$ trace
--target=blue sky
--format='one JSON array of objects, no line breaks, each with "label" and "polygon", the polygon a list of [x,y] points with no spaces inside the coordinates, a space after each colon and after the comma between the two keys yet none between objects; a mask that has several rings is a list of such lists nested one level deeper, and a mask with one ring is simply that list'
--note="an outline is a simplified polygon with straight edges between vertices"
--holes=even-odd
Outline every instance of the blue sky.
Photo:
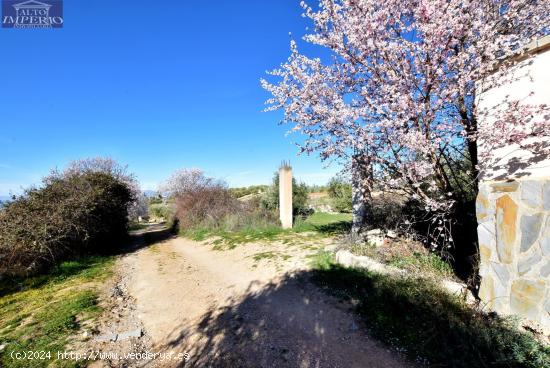
[{"label": "blue sky", "polygon": [[309,183],[323,183],[339,170],[333,164],[329,168],[316,157],[297,156],[296,141],[301,139],[299,135],[284,136],[290,126],[278,126],[282,113],[262,113],[267,94],[258,82],[265,72],[285,61],[289,54],[289,31],[295,39],[304,34],[309,23],[301,15],[299,0],[224,1],[184,0],[145,1],[141,0],[91,1],[64,0],[64,28],[59,30],[34,30],[0,29],[2,85],[0,91],[0,197],[38,182],[53,167],[61,168],[72,159],[97,156],[109,156],[129,165],[130,170],[136,173],[144,189],[153,189],[175,169],[183,167],[200,167],[210,175],[223,178],[232,186],[267,183],[282,159],[291,160],[298,178]]}]

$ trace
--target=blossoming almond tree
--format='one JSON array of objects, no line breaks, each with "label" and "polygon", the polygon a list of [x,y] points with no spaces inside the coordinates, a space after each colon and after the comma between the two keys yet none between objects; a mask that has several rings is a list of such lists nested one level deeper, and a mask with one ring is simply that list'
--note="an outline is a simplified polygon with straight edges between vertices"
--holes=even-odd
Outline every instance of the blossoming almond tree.
[{"label": "blossoming almond tree", "polygon": [[314,23],[314,32],[305,36],[303,40],[329,49],[333,57],[329,62],[301,55],[295,42],[291,41],[291,57],[278,69],[269,73],[277,80],[262,80],[262,86],[273,95],[267,110],[284,109],[284,122],[293,124],[292,130],[301,132],[308,138],[301,148],[304,153],[319,152],[322,158],[336,157],[348,160],[351,156],[360,154],[371,164],[376,182],[386,188],[403,190],[420,201],[431,214],[448,214],[456,202],[463,202],[476,193],[479,172],[483,169],[477,148],[477,140],[484,140],[496,145],[523,139],[528,135],[549,134],[548,122],[531,122],[534,113],[548,108],[544,106],[520,106],[514,101],[508,101],[496,120],[503,129],[484,131],[478,127],[476,84],[483,80],[483,88],[487,89],[506,82],[506,70],[514,63],[510,57],[517,54],[525,45],[550,31],[550,0],[320,0],[318,7],[313,8],[302,2],[304,15]]}]

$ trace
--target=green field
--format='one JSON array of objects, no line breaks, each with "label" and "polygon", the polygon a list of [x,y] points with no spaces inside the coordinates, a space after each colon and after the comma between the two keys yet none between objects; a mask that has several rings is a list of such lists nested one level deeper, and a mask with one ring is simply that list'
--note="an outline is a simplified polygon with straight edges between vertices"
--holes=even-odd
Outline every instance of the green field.
[{"label": "green field", "polygon": [[[79,330],[82,323],[97,316],[101,311],[97,304],[99,285],[112,275],[114,261],[112,257],[87,257],[62,263],[49,274],[18,280],[4,280],[0,286],[0,343],[7,345],[0,354],[0,367],[45,367],[51,364],[66,367],[78,366],[75,361],[57,361],[57,352],[65,349],[68,343],[68,338]],[[30,352],[44,352],[40,359],[12,359],[12,354]]]},{"label": "green field", "polygon": [[232,246],[247,243],[261,241],[265,241],[288,240],[288,238],[298,234],[313,238],[327,236],[331,236],[343,233],[349,230],[351,226],[351,214],[331,213],[325,213],[317,212],[304,219],[296,219],[293,229],[283,229],[279,226],[274,225],[261,227],[246,227],[236,231],[218,231],[205,228],[189,231],[181,230],[181,235],[197,241],[205,240],[211,237],[218,237],[217,244],[223,243]]}]

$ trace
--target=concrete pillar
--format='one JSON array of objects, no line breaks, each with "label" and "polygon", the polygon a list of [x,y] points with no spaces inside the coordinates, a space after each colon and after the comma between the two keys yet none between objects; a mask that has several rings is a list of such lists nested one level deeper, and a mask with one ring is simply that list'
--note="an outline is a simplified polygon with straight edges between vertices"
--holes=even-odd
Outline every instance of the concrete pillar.
[{"label": "concrete pillar", "polygon": [[293,213],[292,194],[293,190],[292,185],[292,169],[287,163],[283,163],[279,170],[279,198],[280,220],[283,228],[285,229],[292,228],[293,222]]}]

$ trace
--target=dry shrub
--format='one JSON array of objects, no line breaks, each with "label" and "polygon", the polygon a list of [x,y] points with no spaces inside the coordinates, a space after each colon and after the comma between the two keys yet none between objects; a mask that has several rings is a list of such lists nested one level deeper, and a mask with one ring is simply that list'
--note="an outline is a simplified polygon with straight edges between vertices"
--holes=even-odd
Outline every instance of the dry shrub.
[{"label": "dry shrub", "polygon": [[43,187],[29,189],[21,196],[8,203],[0,212],[0,275],[19,276],[26,276],[40,271],[71,256],[87,252],[107,251],[112,246],[121,246],[120,242],[127,234],[127,208],[133,198],[130,188],[124,183],[107,173],[90,171],[84,173],[76,172],[55,173],[43,180]]},{"label": "dry shrub", "polygon": [[242,203],[239,211],[237,211],[227,218],[223,230],[229,231],[233,231],[247,229],[255,230],[273,227],[279,227],[280,223],[277,212],[266,209],[261,206],[261,200],[259,199]]},{"label": "dry shrub", "polygon": [[403,237],[399,237],[395,239],[386,238],[382,244],[376,246],[366,241],[364,237],[353,233],[351,233],[341,238],[342,248],[350,250],[354,254],[362,256],[368,256],[376,259],[382,262],[387,263],[398,257],[409,257],[416,254],[427,255],[430,253],[421,242],[417,241],[412,238]]},{"label": "dry shrub", "polygon": [[164,186],[164,190],[168,192],[173,200],[175,207],[175,215],[178,221],[178,225],[182,230],[196,229],[200,227],[217,228],[221,226],[228,216],[240,210],[241,205],[239,201],[233,197],[224,182],[207,176],[201,170],[195,169],[183,169],[174,173]]},{"label": "dry shrub", "polygon": [[370,205],[369,203],[372,213],[372,223],[368,224],[373,228],[390,229],[396,229],[400,228],[409,220],[407,216],[407,200],[402,194],[388,193],[383,193],[382,192],[374,194]]},{"label": "dry shrub", "polygon": [[175,215],[178,221],[178,225],[183,232],[187,231],[201,229],[212,231],[220,230],[231,231],[245,228],[260,227],[276,224],[276,217],[269,211],[261,208],[259,198],[247,202],[236,199],[223,181],[205,176],[201,170],[193,169],[184,169],[175,172],[163,187],[163,191],[169,195],[175,206]]},{"label": "dry shrub", "polygon": [[376,248],[376,252],[378,253],[378,258],[387,263],[392,261],[398,258],[411,257],[416,255],[420,255],[425,256],[430,254],[429,250],[424,247],[422,243],[409,238],[400,238],[395,240],[388,240],[381,246]]},{"label": "dry shrub", "polygon": [[215,182],[208,186],[198,187],[180,194],[175,198],[176,212],[180,227],[188,229],[195,228],[202,226],[214,227],[215,228],[220,227],[227,217],[231,215],[242,211],[242,204],[231,195],[229,191],[223,184]]},{"label": "dry shrub", "polygon": [[[379,193],[372,198],[372,224],[368,227],[395,230],[422,243],[428,249],[435,252],[441,257],[451,262],[454,269],[458,276],[465,280],[475,275],[476,270],[477,238],[475,211],[475,201],[471,200],[455,204],[448,216],[447,222],[440,225],[436,222],[434,223],[432,215],[420,202],[401,193]],[[438,231],[439,226],[442,230]]]},{"label": "dry shrub", "polygon": [[367,256],[386,264],[392,265],[410,272],[424,277],[445,278],[453,278],[453,273],[450,264],[438,255],[430,251],[420,242],[411,238],[400,237],[395,239],[390,239],[386,238],[383,244],[376,246],[364,241],[365,240],[352,234],[342,239],[342,248],[348,250],[356,255]]},{"label": "dry shrub", "polygon": [[184,230],[197,229],[232,231],[239,230],[245,228],[262,228],[267,226],[271,226],[278,223],[275,214],[271,211],[265,210],[259,207],[257,201],[245,202],[237,200],[233,197],[228,189],[222,183],[217,183],[210,187],[204,187],[182,194],[175,198],[176,210],[176,216],[178,220],[180,228]]}]

